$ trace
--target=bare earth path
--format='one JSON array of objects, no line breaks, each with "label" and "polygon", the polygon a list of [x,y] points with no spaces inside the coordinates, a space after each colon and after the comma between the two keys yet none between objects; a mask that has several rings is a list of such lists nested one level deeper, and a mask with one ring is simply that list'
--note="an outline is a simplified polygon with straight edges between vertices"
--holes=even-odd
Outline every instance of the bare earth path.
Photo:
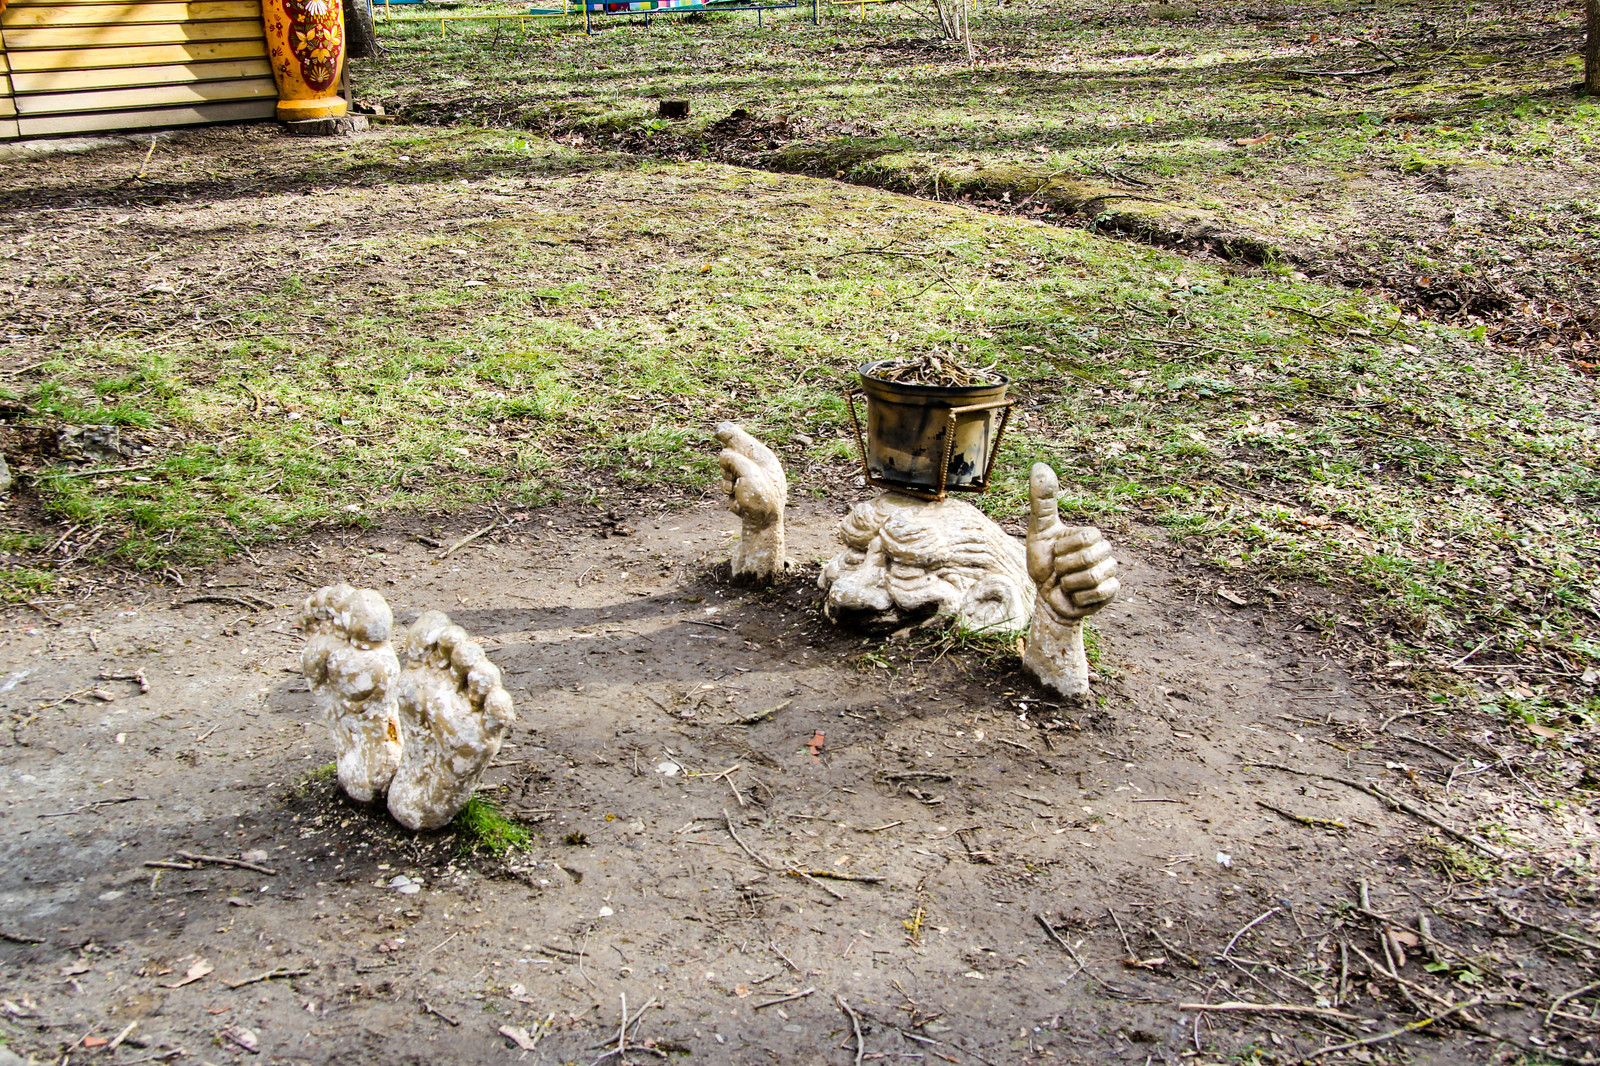
[{"label": "bare earth path", "polygon": [[[444,562],[401,528],[294,543],[172,586],[106,595],[16,630],[0,655],[0,709],[10,724],[0,762],[0,1005],[13,1047],[61,1062],[126,1032],[105,1062],[595,1062],[617,1044],[621,1008],[642,1013],[624,1060],[762,1063],[862,1062],[844,1003],[857,1012],[867,1053],[975,1063],[1211,1061],[1249,1044],[1287,1058],[1343,1036],[1305,1016],[1196,1018],[1180,1001],[1314,1002],[1381,1019],[1384,989],[1339,979],[1377,946],[1370,921],[1349,911],[1358,879],[1401,927],[1428,913],[1433,935],[1479,965],[1521,968],[1528,989],[1569,988],[1574,970],[1488,910],[1495,897],[1442,880],[1422,826],[1341,785],[1245,766],[1254,760],[1390,781],[1450,763],[1375,730],[1409,704],[1348,677],[1285,612],[1234,611],[1195,584],[1161,535],[1131,529],[1120,537],[1128,594],[1099,619],[1104,705],[1087,713],[1045,704],[1009,661],[933,641],[862,644],[818,626],[811,579],[842,503],[798,506],[790,533],[806,572],[778,595],[730,590],[711,575],[736,523],[713,500],[647,515],[630,536],[592,510],[541,510]],[[536,846],[504,863],[457,856],[450,836],[413,838],[311,775],[332,753],[297,675],[293,607],[314,586],[337,578],[381,588],[403,619],[437,606],[483,637],[518,702],[521,720],[490,776],[490,795],[537,827]],[[1475,763],[1438,809],[1465,826],[1508,782]],[[1496,1043],[1459,1029],[1420,1054],[1437,1062],[1490,1061]],[[182,859],[184,854],[250,858],[273,873]],[[1525,1032],[1521,1015],[1479,1014],[1485,1028]],[[1580,906],[1542,919],[1573,929],[1591,916]],[[1301,825],[1278,811],[1348,827]]]}]

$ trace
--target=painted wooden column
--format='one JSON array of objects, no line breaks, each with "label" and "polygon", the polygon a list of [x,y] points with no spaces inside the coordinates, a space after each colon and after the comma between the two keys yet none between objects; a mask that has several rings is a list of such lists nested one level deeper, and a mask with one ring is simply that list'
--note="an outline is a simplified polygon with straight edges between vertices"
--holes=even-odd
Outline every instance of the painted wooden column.
[{"label": "painted wooden column", "polygon": [[345,59],[345,38],[341,0],[263,0],[262,11],[269,54],[279,93],[276,115],[282,121],[338,117],[347,114],[348,104],[337,92]]}]

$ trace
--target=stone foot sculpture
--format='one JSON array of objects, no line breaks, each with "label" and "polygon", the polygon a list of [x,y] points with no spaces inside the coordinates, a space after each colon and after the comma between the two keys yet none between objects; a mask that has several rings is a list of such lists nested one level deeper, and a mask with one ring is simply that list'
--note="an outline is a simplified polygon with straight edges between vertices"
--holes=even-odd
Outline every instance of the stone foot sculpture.
[{"label": "stone foot sculpture", "polygon": [[488,660],[482,648],[440,611],[428,611],[409,627],[403,646],[405,661],[398,688],[404,750],[388,792],[388,810],[399,823],[412,830],[435,829],[448,823],[471,798],[481,774],[494,757],[516,716],[498,668]]},{"label": "stone foot sculpture", "polygon": [[1083,619],[1111,603],[1121,587],[1114,574],[1117,564],[1099,530],[1092,527],[1068,527],[1060,521],[1057,502],[1058,478],[1048,464],[1034,464],[1030,474],[1031,505],[1026,548],[1028,574],[1038,586],[1037,603],[1022,659],[1024,667],[1047,688],[1064,697],[1077,699],[1089,693],[1089,670],[1083,642]]},{"label": "stone foot sculpture", "polygon": [[401,748],[396,693],[400,665],[391,643],[392,613],[380,593],[340,584],[319,589],[304,603],[303,628],[307,639],[301,658],[302,670],[311,686],[317,706],[328,723],[336,744],[338,782],[349,797],[365,804],[382,795],[399,763]]},{"label": "stone foot sculpture", "polygon": [[731,563],[734,579],[771,583],[782,574],[786,564],[784,516],[787,498],[787,480],[779,461],[772,451],[736,424],[724,421],[716,427],[715,434],[725,448],[717,457],[722,470],[724,491],[728,494],[730,510],[742,519],[741,537],[733,552]]},{"label": "stone foot sculpture", "polygon": [[944,615],[970,630],[997,633],[1022,631],[1032,613],[1035,589],[1029,575],[1023,546],[974,506],[954,499],[932,502],[890,492],[855,507],[840,525],[839,535],[846,548],[824,567],[818,585],[827,592],[823,606],[824,616],[837,623],[865,630],[893,630]]}]

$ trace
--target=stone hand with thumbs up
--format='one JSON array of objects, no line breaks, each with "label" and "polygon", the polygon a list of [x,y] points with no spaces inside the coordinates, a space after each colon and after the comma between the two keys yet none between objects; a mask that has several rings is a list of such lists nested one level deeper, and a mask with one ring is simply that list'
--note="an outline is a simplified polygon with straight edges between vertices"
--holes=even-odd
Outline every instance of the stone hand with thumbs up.
[{"label": "stone hand with thumbs up", "polygon": [[1038,597],[1023,658],[1024,666],[1048,688],[1063,696],[1080,697],[1089,692],[1089,672],[1082,636],[1082,621],[1114,600],[1121,586],[1115,576],[1117,564],[1098,528],[1066,526],[1058,517],[1058,477],[1047,464],[1035,464],[1030,475],[1031,506],[1026,545],[1029,575],[1038,587]]}]

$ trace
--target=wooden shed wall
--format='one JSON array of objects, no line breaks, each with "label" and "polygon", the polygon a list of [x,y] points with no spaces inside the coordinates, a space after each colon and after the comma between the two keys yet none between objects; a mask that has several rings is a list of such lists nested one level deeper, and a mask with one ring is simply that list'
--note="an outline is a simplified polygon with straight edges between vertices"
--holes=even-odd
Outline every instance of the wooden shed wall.
[{"label": "wooden shed wall", "polygon": [[273,116],[277,95],[267,56],[261,17],[261,0],[146,0],[111,4],[98,0],[8,0],[0,13],[0,138],[127,130]]}]

